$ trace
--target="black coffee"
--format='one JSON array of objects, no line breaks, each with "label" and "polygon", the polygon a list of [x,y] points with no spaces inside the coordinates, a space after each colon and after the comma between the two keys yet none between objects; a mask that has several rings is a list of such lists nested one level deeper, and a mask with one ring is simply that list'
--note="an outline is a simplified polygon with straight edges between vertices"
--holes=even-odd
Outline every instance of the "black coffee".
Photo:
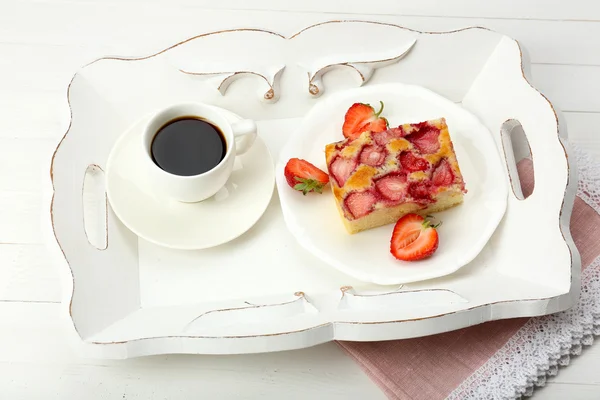
[{"label": "black coffee", "polygon": [[154,161],[160,168],[175,175],[188,176],[201,174],[210,170],[219,164],[226,154],[226,142],[222,132],[217,127],[206,121],[193,117],[181,117],[170,121],[161,127],[154,137],[151,146],[151,154]]}]

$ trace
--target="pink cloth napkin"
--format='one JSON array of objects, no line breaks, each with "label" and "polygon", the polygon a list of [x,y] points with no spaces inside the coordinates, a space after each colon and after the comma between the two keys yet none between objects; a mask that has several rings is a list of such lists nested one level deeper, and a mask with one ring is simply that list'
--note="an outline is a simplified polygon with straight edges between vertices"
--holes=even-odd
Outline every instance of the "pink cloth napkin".
[{"label": "pink cloth napkin", "polygon": [[[390,399],[410,399],[427,400],[444,399],[458,386],[482,366],[516,334],[530,318],[520,318],[507,320],[495,321],[451,332],[420,338],[381,342],[338,342],[345,352],[351,356]],[[600,254],[600,215],[592,208],[577,196],[571,220],[571,230],[575,243],[581,254],[583,270]],[[519,165],[519,171],[524,193],[532,193],[533,170],[530,162],[526,160]]]}]

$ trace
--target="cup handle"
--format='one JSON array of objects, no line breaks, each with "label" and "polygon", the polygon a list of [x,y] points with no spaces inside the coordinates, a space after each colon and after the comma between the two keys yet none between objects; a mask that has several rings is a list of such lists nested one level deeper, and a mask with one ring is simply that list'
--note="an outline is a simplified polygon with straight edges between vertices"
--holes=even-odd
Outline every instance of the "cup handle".
[{"label": "cup handle", "polygon": [[234,137],[236,141],[236,155],[240,155],[248,151],[253,144],[256,138],[257,132],[257,128],[256,124],[253,120],[247,119],[243,119],[232,124],[232,129]]}]

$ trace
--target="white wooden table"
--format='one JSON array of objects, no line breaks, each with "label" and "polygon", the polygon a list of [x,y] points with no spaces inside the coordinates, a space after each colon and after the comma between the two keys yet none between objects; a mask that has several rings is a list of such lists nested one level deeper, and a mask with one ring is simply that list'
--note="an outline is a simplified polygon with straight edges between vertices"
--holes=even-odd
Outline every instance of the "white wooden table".
[{"label": "white wooden table", "polygon": [[[49,157],[68,126],[69,115],[65,89],[77,67],[104,55],[143,55],[153,53],[175,42],[206,31],[244,26],[266,28],[288,35],[308,25],[330,19],[368,19],[395,23],[422,30],[446,30],[476,25],[492,28],[520,40],[530,53],[535,84],[565,113],[571,139],[586,146],[600,156],[600,3],[593,0],[412,1],[306,0],[290,2],[271,0],[242,1],[168,0],[3,0],[0,4],[0,399],[109,399],[280,398],[377,399],[385,397],[363,372],[333,344],[288,353],[232,357],[163,356],[115,362],[80,359],[67,336],[68,322],[59,317],[61,290],[58,276],[65,268],[63,261],[45,248],[43,228],[50,207],[42,191],[49,189]],[[582,354],[535,396],[544,399],[600,399],[600,344]]]}]

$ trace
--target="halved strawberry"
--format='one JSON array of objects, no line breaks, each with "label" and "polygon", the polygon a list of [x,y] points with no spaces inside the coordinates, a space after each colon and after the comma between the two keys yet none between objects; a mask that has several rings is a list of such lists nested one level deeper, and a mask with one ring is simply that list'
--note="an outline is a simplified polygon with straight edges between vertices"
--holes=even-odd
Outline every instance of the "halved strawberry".
[{"label": "halved strawberry", "polygon": [[406,170],[411,172],[422,171],[429,169],[429,163],[426,159],[419,157],[415,156],[413,152],[408,151],[406,152],[402,152],[399,157],[399,161],[402,167]]},{"label": "halved strawberry", "polygon": [[310,192],[316,192],[321,193],[323,188],[329,181],[329,175],[309,162],[298,158],[291,158],[285,166],[284,172],[288,185],[294,189],[300,191],[305,195]]},{"label": "halved strawberry", "polygon": [[429,154],[436,153],[440,148],[439,137],[440,131],[437,127],[429,125],[429,124],[425,122],[415,125],[419,128],[417,131],[406,136],[406,139],[410,141],[421,153],[425,154]]},{"label": "halved strawberry", "polygon": [[346,197],[345,201],[345,205],[349,212],[355,219],[360,218],[368,214],[372,211],[377,200],[376,196],[372,193],[368,192],[352,192]]},{"label": "halved strawberry", "polygon": [[381,107],[379,111],[375,112],[374,108],[371,105],[362,103],[354,103],[346,112],[342,130],[344,137],[349,138],[353,140],[360,136],[360,134],[366,131],[377,132],[385,131],[388,127],[388,120],[380,116],[384,107],[383,102],[380,101]]},{"label": "halved strawberry", "polygon": [[[389,124],[386,118],[384,117],[376,117],[378,118],[368,124],[367,129],[368,130],[375,133],[387,130],[389,126]],[[383,102],[382,104],[381,102],[382,106],[379,112],[375,114],[376,116],[380,115],[380,113],[383,109]]]},{"label": "halved strawberry", "polygon": [[397,259],[405,261],[411,261],[420,260],[430,256],[437,250],[439,243],[439,237],[436,229],[439,225],[432,225],[430,221],[416,214],[407,214],[398,220],[393,231],[390,243],[390,252]]},{"label": "halved strawberry", "polygon": [[455,177],[451,167],[447,159],[442,159],[438,164],[434,170],[432,176],[432,183],[437,186],[446,186],[451,185],[454,181]]},{"label": "halved strawberry", "polygon": [[338,184],[341,188],[350,176],[355,169],[357,165],[357,161],[354,159],[349,159],[339,156],[330,164],[330,171],[334,178]]},{"label": "halved strawberry", "polygon": [[384,147],[375,145],[370,145],[364,147],[361,152],[359,159],[361,163],[374,167],[379,166],[383,163],[386,157],[386,151]]},{"label": "halved strawberry", "polygon": [[406,176],[397,174],[391,174],[379,179],[375,184],[376,189],[380,192],[382,196],[389,200],[396,202],[404,199],[407,193],[407,183]]}]

